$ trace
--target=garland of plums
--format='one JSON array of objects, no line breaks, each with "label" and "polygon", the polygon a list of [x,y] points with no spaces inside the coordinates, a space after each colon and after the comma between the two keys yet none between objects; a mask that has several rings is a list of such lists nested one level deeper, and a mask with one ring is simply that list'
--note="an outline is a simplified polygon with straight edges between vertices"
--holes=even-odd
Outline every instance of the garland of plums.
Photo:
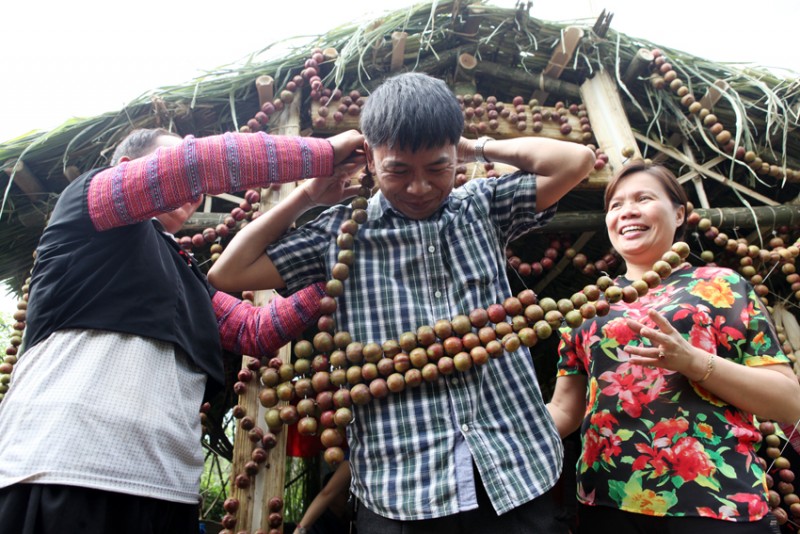
[{"label": "garland of plums", "polygon": [[[352,217],[342,223],[337,240],[338,256],[321,301],[321,316],[318,321],[318,332],[311,341],[302,340],[294,344],[294,364],[272,357],[264,367],[257,358],[250,358],[240,372],[234,390],[241,395],[246,389],[247,383],[258,377],[263,386],[259,392],[259,400],[267,410],[264,417],[268,431],[262,431],[240,405],[234,408],[234,415],[253,440],[268,449],[276,444],[276,433],[285,425],[295,425],[302,436],[319,434],[326,462],[335,465],[344,459],[345,428],[353,420],[352,407],[420,386],[424,382],[435,382],[443,375],[467,371],[516,350],[522,345],[533,347],[539,339],[546,339],[564,322],[574,328],[595,315],[605,315],[612,304],[620,301],[633,302],[656,286],[689,256],[689,245],[679,242],[639,280],[624,288],[617,287],[609,276],[604,275],[568,299],[537,298],[532,290],[526,288],[515,297],[447,319],[401,334],[397,340],[363,343],[353,340],[349,332],[336,329],[333,316],[354,260],[354,245],[359,226],[367,220],[367,199],[374,184],[371,176],[364,174],[359,194],[352,202]],[[280,401],[297,403],[278,406]]]}]

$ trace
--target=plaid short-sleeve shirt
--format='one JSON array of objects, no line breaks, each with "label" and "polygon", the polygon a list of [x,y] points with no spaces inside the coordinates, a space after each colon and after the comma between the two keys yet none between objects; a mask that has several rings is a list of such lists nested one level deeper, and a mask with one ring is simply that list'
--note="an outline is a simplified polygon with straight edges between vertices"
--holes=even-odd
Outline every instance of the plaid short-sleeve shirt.
[{"label": "plaid short-sleeve shirt", "polygon": [[[453,514],[462,510],[465,473],[458,452],[468,450],[497,513],[504,513],[542,494],[556,482],[562,465],[562,448],[556,429],[544,406],[529,351],[524,347],[466,373],[457,373],[355,408],[349,438],[354,493],[375,513],[398,520],[419,520]],[[439,211],[426,220],[412,220],[398,213],[380,193],[369,200],[369,220],[358,229],[354,249],[355,259],[335,316],[337,327],[348,330],[356,341],[381,343],[426,324],[501,302],[512,294],[504,267],[504,246],[508,241],[549,222],[556,208],[536,213],[536,177],[522,172],[495,179],[476,179],[453,191]],[[288,234],[266,250],[291,292],[312,282],[328,279],[339,252],[335,242],[341,223],[350,217],[350,207],[335,206],[311,222]],[[466,477],[471,486],[471,467]]]}]

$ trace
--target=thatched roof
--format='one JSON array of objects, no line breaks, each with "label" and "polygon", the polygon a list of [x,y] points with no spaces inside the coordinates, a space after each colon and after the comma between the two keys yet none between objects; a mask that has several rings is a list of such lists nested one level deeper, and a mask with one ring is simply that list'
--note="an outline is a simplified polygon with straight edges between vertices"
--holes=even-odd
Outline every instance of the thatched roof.
[{"label": "thatched roof", "polygon": [[[553,54],[562,48],[567,26],[530,18],[527,8],[505,9],[474,2],[450,0],[401,10],[366,24],[339,27],[306,46],[294,48],[281,57],[228,68],[180,86],[160,88],[119,110],[88,119],[72,120],[51,131],[29,135],[0,145],[0,163],[20,161],[12,184],[3,173],[5,195],[0,232],[0,279],[17,289],[33,263],[31,255],[58,193],[81,172],[106,163],[115,145],[133,127],[167,126],[181,134],[201,136],[238,129],[256,114],[261,104],[253,81],[263,74],[275,79],[275,95],[303,69],[313,47],[336,49],[339,57],[322,65],[324,87],[365,94],[394,70],[408,70],[421,70],[443,78],[457,86],[456,63],[460,54],[467,53],[479,60],[471,81],[475,92],[509,103],[518,94],[528,103],[533,94],[545,95],[539,104],[550,107],[559,101],[569,104],[581,104],[580,84],[600,71],[607,71],[615,82],[643,157],[660,157],[680,175],[711,161],[698,175],[706,177],[704,193],[713,207],[755,206],[792,201],[798,194],[796,181],[800,180],[800,135],[797,131],[799,80],[780,78],[765,70],[739,68],[715,63],[616,32],[602,16],[593,27],[585,27],[576,49],[562,69],[550,65]],[[656,89],[647,52],[659,47],[690,94],[699,101],[713,85],[720,88],[717,102],[709,109],[732,135],[734,155],[739,147],[752,152],[764,161],[765,167],[734,159],[672,89]],[[597,189],[576,191],[562,202],[561,211],[593,211],[602,209]],[[303,128],[313,135],[325,135],[326,129],[314,129],[308,87],[303,90]],[[212,211],[224,212],[231,208],[216,200]],[[393,32],[397,41],[404,41],[404,50],[393,46]],[[700,201],[694,189],[689,189],[696,204]],[[659,148],[669,153],[669,158],[659,154]]]}]

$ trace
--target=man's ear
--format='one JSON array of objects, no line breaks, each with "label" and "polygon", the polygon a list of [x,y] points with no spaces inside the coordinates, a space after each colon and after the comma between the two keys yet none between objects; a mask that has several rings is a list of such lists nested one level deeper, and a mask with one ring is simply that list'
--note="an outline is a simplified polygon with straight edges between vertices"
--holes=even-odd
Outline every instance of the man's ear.
[{"label": "man's ear", "polygon": [[375,168],[374,159],[373,155],[372,150],[367,142],[368,141],[364,141],[364,153],[369,171],[374,175],[375,173]]}]

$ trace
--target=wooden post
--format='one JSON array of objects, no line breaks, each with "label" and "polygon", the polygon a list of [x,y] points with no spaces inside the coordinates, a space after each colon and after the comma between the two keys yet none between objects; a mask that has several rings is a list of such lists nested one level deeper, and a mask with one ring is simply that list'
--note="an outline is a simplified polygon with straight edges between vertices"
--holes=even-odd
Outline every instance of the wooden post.
[{"label": "wooden post", "polygon": [[477,58],[469,53],[465,52],[458,55],[454,76],[453,90],[455,94],[460,95],[468,94],[473,95],[476,91],[475,70],[478,64]]},{"label": "wooden post", "polygon": [[[286,451],[286,428],[278,437],[278,445],[270,451],[266,469],[261,470],[254,485],[256,490],[254,497],[258,505],[253,511],[253,525],[258,525],[267,533],[270,529],[268,522],[268,512],[265,507],[269,499],[273,497],[279,497],[283,500],[285,481]],[[279,118],[278,127],[274,134],[281,135],[300,135],[300,98],[295,98],[291,105],[284,109]],[[267,291],[257,291],[255,296],[256,302],[262,305],[268,302],[278,295],[273,290]],[[280,189],[273,192],[278,193],[278,202],[286,196],[296,187],[295,183],[281,184]],[[287,344],[279,350],[278,357],[285,362],[291,363],[291,344]],[[262,211],[269,209],[262,203]],[[266,191],[262,190],[262,198]],[[283,532],[282,524],[279,531]]]},{"label": "wooden post", "polygon": [[[571,60],[584,34],[583,29],[577,26],[568,26],[563,31],[562,38],[559,44],[557,44],[549,61],[547,66],[542,70],[542,76],[553,79],[558,79]],[[532,98],[537,99],[540,104],[544,104],[550,93],[542,89],[538,89],[533,93]]]},{"label": "wooden post", "polygon": [[[284,497],[286,453],[286,429],[277,434],[278,439],[275,447],[269,451],[267,461],[246,488],[238,488],[233,484],[232,495],[240,500],[236,527],[231,531],[236,532],[262,529],[266,532],[270,531],[266,504],[271,497]],[[237,426],[234,442],[232,473],[232,480],[244,472],[244,466],[251,458],[253,445],[248,438],[248,432]],[[252,417],[256,425],[265,429],[264,415],[266,411],[261,405],[258,399],[260,381],[254,380],[247,384],[246,392],[239,397],[239,405],[245,409],[248,416]],[[300,98],[296,99],[278,115],[278,127],[274,134],[298,135],[300,128]],[[273,291],[255,291],[254,303],[258,306],[263,306],[269,303],[277,294]],[[287,344],[279,350],[278,357],[285,362],[291,362],[291,346]],[[262,192],[262,209],[268,209],[268,196],[274,191],[265,188]],[[296,186],[293,184],[283,184],[278,194],[287,194]],[[248,357],[244,356],[241,367],[245,368]],[[272,91],[271,82],[265,85]],[[287,404],[283,402],[278,406]]]},{"label": "wooden post", "polygon": [[267,75],[262,75],[257,78],[255,82],[256,87],[259,97],[259,108],[268,102],[272,102],[274,98],[274,81],[272,77]]},{"label": "wooden post", "polygon": [[[254,480],[251,476],[249,487],[243,488],[238,488],[235,482],[238,475],[244,474],[244,466],[251,458],[251,454],[254,446],[248,438],[248,431],[241,427],[241,419],[237,424],[234,439],[234,444],[231,479],[232,497],[238,499],[240,504],[236,515],[237,519],[235,529],[230,529],[236,532],[243,530],[250,531],[254,514],[260,511],[260,503],[255,500],[254,490],[258,476]],[[248,383],[244,394],[240,395],[238,399],[238,405],[245,409],[246,416],[254,420],[257,426],[263,426],[263,410],[258,399],[259,380],[255,379]],[[285,451],[285,432],[280,432],[278,444],[270,453],[270,461],[275,450],[279,449],[282,440]],[[242,368],[246,367],[247,355],[242,360]]]},{"label": "wooden post", "polygon": [[391,38],[392,46],[391,63],[390,72],[396,72],[403,68],[406,41],[408,36],[407,32],[396,32],[398,31],[392,33]]},{"label": "wooden post", "polygon": [[706,94],[701,98],[700,103],[702,107],[711,110],[721,97],[723,92],[727,91],[730,87],[726,81],[717,79],[712,85],[708,87]]},{"label": "wooden post", "polygon": [[3,166],[3,169],[26,196],[33,200],[39,200],[38,196],[46,191],[40,181],[30,170],[22,160],[15,159],[7,161]]},{"label": "wooden post", "polygon": [[612,171],[616,172],[629,159],[623,157],[622,152],[626,149],[632,150],[632,157],[642,158],[617,89],[617,85],[606,70],[597,71],[593,78],[588,79],[580,86],[580,90],[594,134],[599,146],[608,156]]},{"label": "wooden post", "polygon": [[629,64],[622,78],[623,82],[628,85],[642,74],[646,72],[654,57],[651,51],[641,47],[636,53]]}]

